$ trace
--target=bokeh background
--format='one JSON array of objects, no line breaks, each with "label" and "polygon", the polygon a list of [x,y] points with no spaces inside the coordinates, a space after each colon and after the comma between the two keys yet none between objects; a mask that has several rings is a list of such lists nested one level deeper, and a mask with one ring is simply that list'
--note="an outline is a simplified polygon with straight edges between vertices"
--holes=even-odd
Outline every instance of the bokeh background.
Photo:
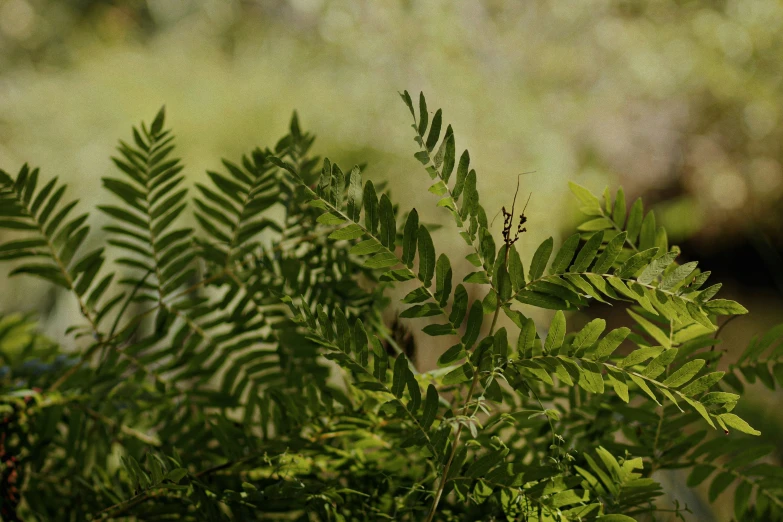
[{"label": "bokeh background", "polygon": [[[129,125],[151,118],[164,103],[192,183],[205,177],[205,170],[219,168],[221,157],[234,159],[258,145],[272,145],[284,132],[293,109],[297,110],[303,126],[319,135],[315,150],[345,165],[366,161],[369,177],[389,181],[397,200],[416,207],[427,221],[447,224],[424,189],[427,180],[415,159],[409,115],[396,92],[424,90],[431,106],[443,107],[446,120],[454,125],[458,149],[468,147],[478,172],[482,202],[489,213],[509,203],[519,172],[536,171],[522,177],[522,196],[530,194],[528,233],[519,244],[524,256],[549,234],[562,238],[576,222],[566,181],[573,180],[600,193],[604,185],[623,186],[630,201],[641,195],[688,259],[697,259],[724,284],[723,296],[745,303],[752,314],[735,321],[721,333],[730,349],[740,351],[753,335],[783,320],[783,7],[781,0],[650,0],[402,1],[365,2],[348,0],[0,0],[0,168],[14,173],[24,161],[40,166],[44,176],[65,179],[85,209],[108,199],[99,179],[113,170],[109,159],[117,139],[129,137]],[[7,279],[8,266],[0,267],[0,312],[37,311],[44,331],[57,338],[78,316],[68,297],[29,280]],[[783,422],[775,413],[783,404],[781,395],[755,385],[741,412],[783,450]],[[694,520],[725,520],[730,510],[720,504],[712,512],[697,498],[675,494],[695,509]],[[459,255],[462,247],[445,231],[434,235],[439,249]],[[675,489],[683,477],[660,477]],[[100,230],[101,216],[92,215],[93,230]]]}]

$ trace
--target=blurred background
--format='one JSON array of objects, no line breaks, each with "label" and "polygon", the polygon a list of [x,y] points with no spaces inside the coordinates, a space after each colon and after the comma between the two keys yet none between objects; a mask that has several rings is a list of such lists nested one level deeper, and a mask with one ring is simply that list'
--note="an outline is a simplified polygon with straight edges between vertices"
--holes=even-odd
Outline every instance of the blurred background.
[{"label": "blurred background", "polygon": [[[529,232],[518,245],[528,257],[539,242],[552,234],[562,239],[577,222],[567,184],[571,179],[600,193],[605,185],[625,187],[629,203],[641,195],[688,260],[696,259],[724,285],[722,296],[739,300],[752,311],[720,333],[732,350],[742,350],[752,336],[783,320],[783,65],[783,2],[779,0],[617,0],[504,2],[300,0],[0,0],[0,168],[15,173],[24,161],[40,167],[44,177],[60,176],[86,209],[109,199],[99,180],[113,170],[109,159],[118,138],[129,138],[130,125],[152,117],[164,103],[192,182],[203,180],[207,169],[220,169],[220,157],[235,159],[256,146],[272,145],[285,131],[295,108],[304,127],[318,134],[315,150],[346,166],[367,161],[366,176],[390,182],[396,200],[417,208],[427,221],[449,223],[424,189],[427,178],[415,158],[409,114],[396,92],[424,90],[432,110],[443,106],[445,120],[453,124],[459,152],[466,147],[478,172],[482,203],[489,214],[509,205],[519,172],[536,171],[522,178],[521,194],[533,193],[527,212]],[[68,296],[52,292],[46,284],[7,278],[8,265],[0,270],[0,312],[36,311],[46,333],[58,338],[78,316]],[[783,449],[783,422],[772,412],[783,405],[781,394],[756,387],[741,413]],[[452,242],[453,233],[435,233],[437,248],[459,256],[464,245]],[[701,510],[696,520],[728,520]],[[101,216],[93,214],[94,231],[100,230]]]}]

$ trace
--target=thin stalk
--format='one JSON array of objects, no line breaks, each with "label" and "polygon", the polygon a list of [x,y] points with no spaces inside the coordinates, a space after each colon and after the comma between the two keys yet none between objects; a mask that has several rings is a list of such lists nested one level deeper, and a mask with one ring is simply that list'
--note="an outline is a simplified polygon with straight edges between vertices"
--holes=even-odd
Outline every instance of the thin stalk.
[{"label": "thin stalk", "polygon": [[[464,425],[459,423],[449,457],[443,469],[440,481],[427,518],[425,522],[432,522],[447,482],[447,478],[455,455],[457,450]],[[475,367],[473,377],[470,388],[466,397],[464,406],[462,412],[462,416],[466,416],[479,379],[479,369]],[[493,335],[498,318],[501,306],[499,304],[494,313],[493,318],[488,336]],[[503,268],[507,266],[510,249],[507,245],[505,253]]]}]

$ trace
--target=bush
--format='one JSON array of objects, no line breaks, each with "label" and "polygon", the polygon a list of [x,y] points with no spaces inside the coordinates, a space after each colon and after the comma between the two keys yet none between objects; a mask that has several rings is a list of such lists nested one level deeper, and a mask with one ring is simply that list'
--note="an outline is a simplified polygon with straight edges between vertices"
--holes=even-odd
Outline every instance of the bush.
[{"label": "bush", "polygon": [[[359,166],[348,171],[309,154],[314,138],[293,117],[289,133],[271,149],[257,149],[197,186],[192,208],[201,231],[174,225],[189,203],[171,132],[164,129],[164,111],[118,146],[118,176],[102,180],[118,203],[98,208],[111,220],[104,230],[122,273],[104,271],[105,248],[83,252],[90,230],[86,213],[73,217],[76,203],[63,200],[65,184],[40,181],[38,170],[24,166],[15,177],[0,172],[0,225],[16,237],[0,246],[0,259],[16,261],[10,275],[32,274],[72,293],[84,319],[55,343],[38,334],[29,315],[8,315],[0,320],[2,429],[2,520],[539,520],[645,521],[660,512],[684,519],[688,506],[660,499],[663,489],[650,475],[659,470],[688,469],[690,487],[707,481],[710,501],[734,485],[734,513],[738,520],[781,520],[783,471],[762,461],[772,448],[753,442],[758,432],[733,412],[746,380],[758,378],[773,388],[783,380],[783,325],[756,339],[726,372],[716,370],[726,352],[718,348],[719,318],[748,312],[736,302],[715,297],[719,289],[694,262],[677,264],[678,251],[638,199],[628,210],[622,189],[600,199],[578,184],[570,186],[587,220],[556,251],[551,237],[524,263],[514,244],[524,235],[526,218],[515,195],[500,236],[492,237],[467,150],[457,158],[454,134],[437,110],[431,118],[422,95],[418,112],[405,91],[419,148],[415,155],[433,181],[429,190],[453,219],[474,270],[456,284],[450,258],[436,252],[428,227],[414,210],[396,206],[382,185],[363,181]],[[432,318],[407,323],[427,336],[445,336],[453,342],[432,371],[421,372],[383,319],[391,286],[406,290],[401,319]],[[599,317],[569,333],[564,312],[585,308],[594,302],[627,303],[631,326],[608,331]],[[517,305],[556,310],[548,328],[534,323]],[[497,326],[502,312],[519,332]],[[483,296],[470,303],[469,286]]]}]

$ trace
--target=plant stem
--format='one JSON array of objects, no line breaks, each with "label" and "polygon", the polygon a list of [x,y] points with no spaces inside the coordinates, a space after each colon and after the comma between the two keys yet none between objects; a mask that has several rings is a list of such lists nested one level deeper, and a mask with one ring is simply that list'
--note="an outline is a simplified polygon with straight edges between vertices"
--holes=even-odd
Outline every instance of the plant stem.
[{"label": "plant stem", "polygon": [[[443,469],[443,472],[429,513],[426,522],[432,522],[434,516],[437,510],[438,505],[447,481],[447,477],[454,457],[459,444],[460,437],[464,426],[460,424],[457,429],[454,442],[448,459]],[[463,410],[463,416],[467,413],[468,406],[474,392],[479,376],[478,369],[476,369],[466,400]]]},{"label": "plant stem", "polygon": [[[447,481],[448,474],[458,447],[464,424],[460,424],[457,429],[451,451],[448,459],[443,469],[442,475],[426,521],[427,522],[432,522]],[[470,403],[479,379],[479,368],[476,366],[470,388],[466,397],[462,413],[463,416],[467,415]],[[499,316],[501,306],[499,303],[494,313],[493,318],[488,336],[492,336]],[[507,244],[503,267],[507,267],[510,246]]]}]

